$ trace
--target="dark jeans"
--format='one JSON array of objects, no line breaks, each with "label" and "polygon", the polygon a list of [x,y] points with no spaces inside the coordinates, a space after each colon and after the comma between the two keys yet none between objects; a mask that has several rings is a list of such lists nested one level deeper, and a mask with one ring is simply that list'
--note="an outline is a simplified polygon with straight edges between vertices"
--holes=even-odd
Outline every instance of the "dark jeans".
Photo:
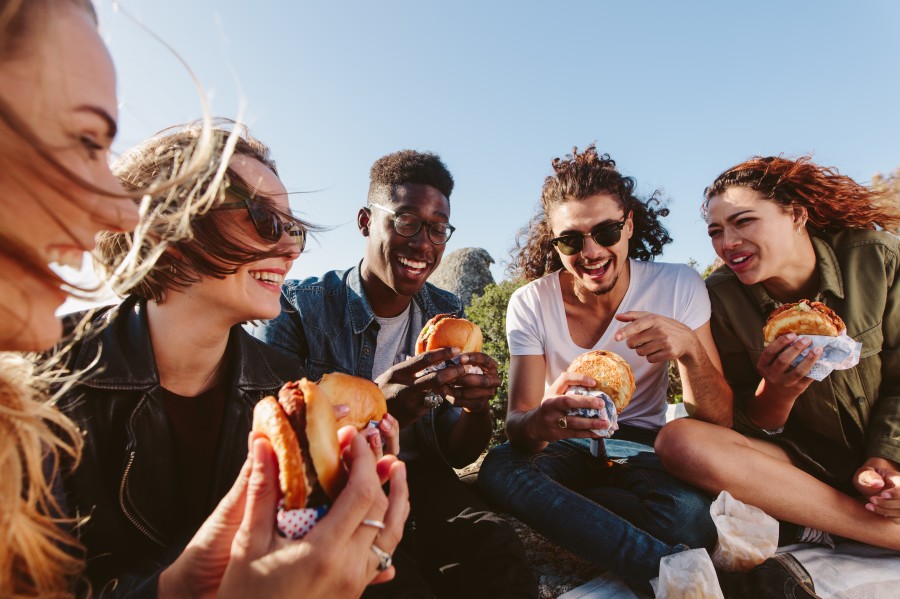
[{"label": "dark jeans", "polygon": [[363,595],[365,599],[398,598],[538,598],[537,584],[525,560],[524,549],[512,527],[495,514],[463,484],[449,466],[426,458],[408,462],[407,478],[410,491],[411,512],[403,538],[394,555],[397,576],[390,582],[369,587]]},{"label": "dark jeans", "polygon": [[587,440],[566,440],[552,443],[541,453],[527,454],[517,451],[507,443],[493,449],[485,459],[479,472],[478,483],[491,501],[519,518],[556,543],[598,564],[634,584],[644,585],[658,574],[659,561],[663,557],[689,548],[714,547],[717,532],[709,514],[710,499],[699,491],[677,480],[665,472],[652,448],[655,432],[622,426],[614,438],[604,441],[611,464],[590,455]]}]

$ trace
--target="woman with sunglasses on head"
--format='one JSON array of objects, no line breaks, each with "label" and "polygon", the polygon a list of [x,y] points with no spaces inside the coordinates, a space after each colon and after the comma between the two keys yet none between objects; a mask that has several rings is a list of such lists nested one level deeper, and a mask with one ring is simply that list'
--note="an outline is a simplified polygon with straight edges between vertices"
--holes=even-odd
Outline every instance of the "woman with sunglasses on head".
[{"label": "woman with sunglasses on head", "polygon": [[[900,210],[894,198],[884,197],[832,169],[814,164],[809,158],[755,157],[725,171],[706,189],[703,210],[714,249],[724,263],[707,280],[713,309],[712,328],[728,380],[734,390],[734,430],[693,422],[676,422],[662,431],[656,446],[666,467],[675,475],[714,493],[726,489],[736,498],[759,507],[782,522],[780,545],[809,540],[832,542],[820,531],[900,551],[900,246],[894,233],[900,226]],[[806,299],[823,303],[843,320],[848,335],[863,345],[859,363],[850,369],[833,371],[821,382],[807,377],[822,351],[808,351],[810,339],[790,333],[764,345],[762,330],[770,313],[778,306]]]},{"label": "woman with sunglasses on head", "polygon": [[[301,366],[243,331],[245,321],[275,317],[280,311],[281,281],[303,249],[307,224],[291,215],[287,196],[266,146],[240,130],[222,182],[212,175],[151,196],[149,206],[151,217],[139,238],[134,234],[102,234],[97,247],[103,263],[117,263],[136,246],[137,261],[151,260],[143,277],[134,283],[123,303],[94,315],[90,331],[70,349],[69,368],[84,375],[60,400],[59,407],[86,432],[82,462],[64,481],[68,507],[85,520],[78,533],[88,553],[87,575],[95,589],[113,588],[124,595],[138,588],[155,588],[158,568],[172,560],[225,496],[245,464],[253,407],[263,396],[276,395],[283,383],[305,376]],[[113,168],[128,190],[145,189],[169,172],[194,147],[203,129],[198,124],[156,136],[121,158]],[[169,244],[161,255],[154,255],[158,240],[184,216],[185,203],[216,184],[221,186],[209,209],[190,218],[191,237]],[[167,595],[179,590],[194,596],[174,574],[195,575],[186,567],[177,566],[159,579],[159,593]],[[212,129],[221,156],[234,138],[222,128]],[[361,518],[382,521],[388,503],[386,498]],[[357,556],[376,576],[379,562],[374,551]],[[227,562],[230,543],[222,543],[222,572]],[[267,529],[254,535],[271,534],[275,522],[270,511]],[[257,461],[266,460],[265,448],[253,450]],[[389,538],[380,543],[392,550]]]},{"label": "woman with sunglasses on head", "polygon": [[[716,538],[705,497],[663,472],[652,450],[655,435],[665,422],[669,362],[675,360],[684,381],[684,402],[696,417],[729,424],[730,413],[707,409],[716,395],[730,393],[722,375],[709,328],[709,301],[700,276],[688,266],[651,262],[671,239],[659,219],[669,211],[655,208],[656,199],[641,200],[634,194],[635,180],[621,175],[608,155],[599,155],[594,146],[553,162],[554,173],[544,180],[541,209],[524,233],[528,235],[515,260],[518,271],[529,283],[512,294],[506,317],[510,349],[509,402],[506,428],[510,442],[491,451],[480,469],[479,483],[502,506],[551,539],[636,584],[644,584],[657,575],[660,557],[691,547],[710,547]],[[618,420],[619,429],[605,447],[611,462],[591,455],[586,444],[605,423],[569,414],[575,408],[603,409],[601,398],[566,393],[569,386],[596,384],[590,377],[565,371],[575,358],[592,349],[610,350],[622,356],[632,368],[637,388],[633,398]]]}]

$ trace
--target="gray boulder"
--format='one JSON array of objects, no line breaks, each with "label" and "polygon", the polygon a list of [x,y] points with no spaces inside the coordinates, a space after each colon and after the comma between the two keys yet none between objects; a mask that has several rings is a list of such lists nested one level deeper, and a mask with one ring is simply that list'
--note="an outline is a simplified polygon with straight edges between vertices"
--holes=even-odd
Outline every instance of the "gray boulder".
[{"label": "gray boulder", "polygon": [[440,265],[429,278],[429,282],[440,288],[450,291],[459,296],[465,306],[469,305],[473,296],[482,293],[487,285],[495,283],[489,267],[495,262],[486,250],[479,248],[463,248],[454,251],[444,256]]}]

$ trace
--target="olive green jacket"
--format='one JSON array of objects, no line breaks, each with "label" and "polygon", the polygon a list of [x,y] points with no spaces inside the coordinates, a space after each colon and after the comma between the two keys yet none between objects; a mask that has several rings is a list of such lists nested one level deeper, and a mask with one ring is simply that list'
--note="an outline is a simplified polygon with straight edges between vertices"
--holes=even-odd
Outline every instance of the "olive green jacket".
[{"label": "olive green jacket", "polygon": [[852,369],[832,372],[823,382],[813,382],[795,403],[782,433],[770,435],[752,423],[745,413],[745,401],[753,397],[761,378],[755,366],[764,348],[762,330],[768,314],[780,304],[768,296],[762,285],[744,286],[727,267],[718,268],[706,281],[712,305],[712,332],[723,363],[725,376],[735,393],[734,429],[741,433],[775,442],[787,449],[803,469],[831,484],[844,485],[867,457],[883,457],[900,463],[900,274],[898,238],[887,232],[848,230],[833,234],[822,234],[812,238],[822,285],[814,301],[821,301],[840,315],[846,324],[849,336],[862,343],[861,362]]}]

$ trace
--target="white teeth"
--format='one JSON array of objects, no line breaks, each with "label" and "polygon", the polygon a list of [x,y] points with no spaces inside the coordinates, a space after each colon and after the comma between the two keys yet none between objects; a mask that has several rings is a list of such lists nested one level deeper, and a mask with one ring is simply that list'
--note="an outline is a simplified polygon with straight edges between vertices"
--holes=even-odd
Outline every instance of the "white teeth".
[{"label": "white teeth", "polygon": [[599,269],[604,268],[610,263],[611,259],[608,259],[602,262],[590,265],[585,263],[583,266],[585,270],[595,270]]},{"label": "white teeth", "polygon": [[47,256],[48,264],[55,264],[72,268],[78,270],[82,268],[84,256],[84,251],[73,248],[66,248],[52,247],[47,250]]},{"label": "white teeth", "polygon": [[401,257],[398,259],[400,263],[410,268],[415,269],[424,269],[426,266],[426,262],[412,260]]},{"label": "white teeth", "polygon": [[739,264],[747,260],[751,256],[745,256],[737,258],[736,258],[732,260],[732,263],[737,264]]},{"label": "white teeth", "polygon": [[253,271],[249,273],[255,279],[274,284],[281,285],[284,279],[284,276],[273,272],[263,271]]}]

